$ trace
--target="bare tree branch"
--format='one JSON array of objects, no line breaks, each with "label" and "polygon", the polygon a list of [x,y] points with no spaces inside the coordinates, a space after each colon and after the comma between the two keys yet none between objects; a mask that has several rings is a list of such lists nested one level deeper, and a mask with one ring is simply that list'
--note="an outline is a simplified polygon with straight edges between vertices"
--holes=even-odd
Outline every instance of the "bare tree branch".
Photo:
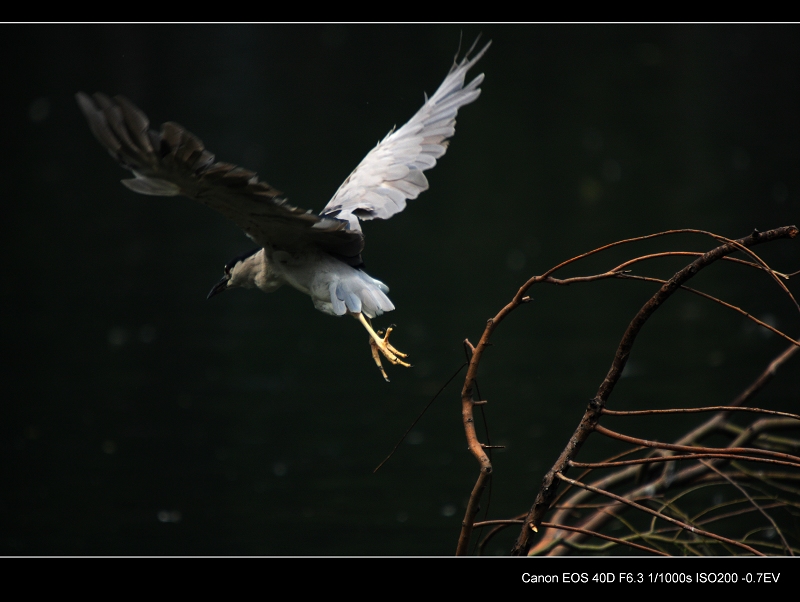
[{"label": "bare tree branch", "polygon": [[[657,291],[645,304],[633,319],[624,333],[609,371],[595,396],[590,403],[578,427],[564,450],[545,477],[540,492],[531,509],[519,536],[512,550],[512,555],[527,554],[531,546],[531,536],[537,529],[555,496],[561,477],[568,469],[569,464],[597,424],[608,399],[620,377],[629,357],[638,333],[649,318],[681,285],[710,264],[738,250],[781,238],[794,238],[798,233],[798,229],[792,225],[763,233],[755,232],[736,241],[728,241],[706,253],[678,272]],[[756,256],[756,262],[773,272]],[[515,299],[527,290],[524,286]],[[474,373],[472,364],[469,369]],[[547,276],[556,270],[551,270]]]},{"label": "bare tree branch", "polygon": [[702,461],[700,462],[717,474],[728,482],[745,496],[755,509],[759,512],[770,522],[783,543],[785,548],[790,555],[794,555],[788,543],[784,537],[779,527],[770,515],[766,513],[764,509],[747,493],[745,489],[724,473],[716,468],[710,463]]},{"label": "bare tree branch", "polygon": [[736,547],[739,547],[755,555],[764,556],[764,554],[740,542],[700,529],[636,503],[630,500],[607,491],[602,490],[568,478],[561,473],[557,473],[557,478],[576,486],[584,488],[594,493],[606,496],[620,503],[625,504],[661,519],[677,525],[683,529],[692,533],[696,533],[715,540],[723,542]]},{"label": "bare tree branch", "polygon": [[[710,544],[721,545],[732,553],[739,548],[753,554],[762,554],[745,542],[702,530],[686,522],[688,516],[676,505],[681,497],[699,488],[748,478],[766,485],[766,474],[723,471],[720,467],[737,461],[800,468],[800,457],[764,448],[766,444],[779,449],[795,449],[792,439],[776,438],[770,434],[780,428],[798,428],[799,415],[758,408],[741,407],[772,378],[777,370],[800,349],[800,342],[728,302],[685,286],[685,282],[716,261],[725,260],[767,272],[800,312],[800,306],[783,282],[795,274],[783,274],[772,269],[750,247],[782,238],[796,238],[798,230],[794,225],[733,240],[702,230],[674,230],[615,242],[567,260],[538,276],[531,277],[495,317],[489,320],[476,346],[466,339],[464,345],[468,356],[468,369],[461,392],[462,420],[470,451],[481,467],[467,505],[456,554],[466,554],[474,527],[493,527],[478,545],[481,552],[489,540],[506,527],[523,524],[511,554],[532,553],[532,536],[541,525],[547,532],[540,537],[535,552],[561,553],[573,546],[581,546],[580,539],[596,537],[610,542],[607,545],[629,545],[650,553],[666,554],[664,550],[633,544],[631,538],[652,538],[656,532],[653,526],[643,532],[624,520],[634,535],[627,538],[613,537],[596,529],[612,518],[620,519],[625,508],[633,508],[677,525],[671,544],[680,546],[684,552],[699,553]],[[492,476],[493,467],[486,451],[498,446],[481,443],[475,428],[474,406],[480,405],[482,413],[486,401],[477,397],[477,370],[494,331],[513,310],[531,300],[526,294],[535,283],[567,285],[611,278],[642,279],[662,286],[638,312],[625,331],[608,372],[564,450],[545,476],[538,496],[522,522],[520,518],[476,521],[480,499]],[[607,401],[619,380],[643,324],[677,290],[683,288],[735,311],[791,342],[790,346],[775,358],[754,383],[727,406],[615,412],[606,409]],[[554,272],[585,258],[616,246],[673,234],[694,233],[710,237],[722,244],[705,253],[671,251],[635,257],[606,272],[558,280]],[[634,415],[716,413],[704,423],[671,444],[616,433],[597,424],[602,415],[633,416]],[[637,447],[603,462],[585,463],[573,460],[591,432],[595,431]],[[627,267],[656,257],[690,256],[695,259],[667,281],[627,273]],[[652,500],[661,491],[683,487],[684,489],[664,506],[673,514],[686,516],[682,521],[633,500]],[[613,469],[614,472],[590,485],[564,476],[570,466],[590,470]],[[647,467],[663,466],[661,471],[620,496],[607,489],[611,486],[642,478]],[[703,447],[697,442],[712,433],[733,434],[733,441],[727,447]],[[727,420],[730,414],[756,413],[771,417],[757,420],[744,429]],[[579,525],[568,524],[566,514],[580,507],[596,509]],[[655,456],[621,460],[625,455],[648,448]],[[588,496],[602,495],[608,500],[592,506],[580,502]],[[572,487],[579,487],[566,502],[556,507],[556,502]],[[770,473],[772,481],[798,478],[788,473]],[[556,509],[555,521],[543,522],[545,511]],[[691,542],[678,538],[682,530],[696,538]],[[738,251],[745,253],[752,261],[728,256]],[[740,489],[757,509],[756,499]],[[566,489],[559,495],[559,483],[566,483]],[[676,461],[689,464],[679,471]],[[793,550],[783,537],[784,550]],[[759,447],[743,447],[754,440]],[[772,548],[773,544],[758,542],[765,547]],[[774,502],[786,508],[786,501]]]}]

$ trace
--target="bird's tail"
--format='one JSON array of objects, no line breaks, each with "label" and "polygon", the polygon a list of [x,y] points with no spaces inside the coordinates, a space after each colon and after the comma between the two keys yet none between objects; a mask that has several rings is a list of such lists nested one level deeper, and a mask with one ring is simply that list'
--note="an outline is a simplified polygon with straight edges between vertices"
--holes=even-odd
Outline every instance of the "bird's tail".
[{"label": "bird's tail", "polygon": [[354,271],[349,275],[330,283],[329,288],[332,307],[336,315],[342,315],[347,312],[354,313],[361,313],[370,318],[376,317],[386,312],[391,311],[396,308],[386,294],[389,289],[385,284],[362,271]]}]

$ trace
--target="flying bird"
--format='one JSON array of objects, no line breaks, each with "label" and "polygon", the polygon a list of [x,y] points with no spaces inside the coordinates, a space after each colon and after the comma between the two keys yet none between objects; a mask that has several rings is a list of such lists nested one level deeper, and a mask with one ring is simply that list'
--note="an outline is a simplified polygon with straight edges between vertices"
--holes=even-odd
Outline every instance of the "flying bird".
[{"label": "flying bird", "polygon": [[465,84],[466,74],[489,48],[491,41],[470,59],[474,45],[459,62],[457,57],[441,85],[408,122],[399,129],[393,129],[361,161],[318,215],[290,205],[278,190],[258,178],[254,172],[216,160],[197,137],[175,122],[164,123],[160,131],[152,130],[147,116],[125,97],[78,92],[75,97],[95,136],[121,166],[133,173],[134,178],[121,180],[124,185],[137,193],[159,196],[186,195],[223,214],[241,227],[259,247],[225,264],[223,278],[211,289],[208,298],[234,287],[257,288],[270,293],[286,283],[311,297],[317,310],[333,316],[352,315],[369,331],[372,355],[385,380],[389,380],[381,362],[381,354],[392,364],[410,367],[405,355],[388,342],[392,327],[376,333],[370,320],[396,308],[387,295],[388,286],[363,271],[364,236],[360,221],[390,218],[430,186],[423,172],[432,168],[447,149],[448,139],[453,136],[457,109],[478,99],[483,73]]}]

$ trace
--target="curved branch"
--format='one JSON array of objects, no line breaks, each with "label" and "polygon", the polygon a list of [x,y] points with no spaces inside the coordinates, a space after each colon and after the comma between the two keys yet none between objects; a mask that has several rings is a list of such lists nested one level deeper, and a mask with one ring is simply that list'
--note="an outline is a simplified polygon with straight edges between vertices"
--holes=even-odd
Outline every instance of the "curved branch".
[{"label": "curved branch", "polygon": [[[711,295],[690,287],[682,286],[680,288],[697,295],[717,303],[742,315],[760,326],[789,341],[795,345],[800,347],[800,342],[794,339],[770,325],[757,318],[751,314],[740,308]],[[664,284],[666,281],[657,278],[627,274],[617,274],[616,277],[624,279],[637,280]]]},{"label": "curved branch", "polygon": [[[696,464],[677,471],[665,470],[656,480],[639,484],[624,494],[627,499],[649,498],[658,494],[670,487],[675,487],[693,482],[700,482],[707,477],[709,470],[701,464]],[[740,445],[751,439],[758,437],[761,432],[790,421],[783,419],[761,419],[753,423],[733,442],[732,446]],[[598,488],[607,489],[624,481],[636,478],[639,474],[639,467],[629,467],[597,480],[593,485]],[[580,525],[584,528],[596,530],[611,518],[616,517],[621,509],[620,504],[611,504],[604,507],[602,513],[596,512]],[[567,509],[558,511],[554,517],[557,522],[562,515],[581,501],[591,496],[589,492],[584,491],[574,494],[563,506]],[[536,546],[537,552],[553,547],[553,539],[557,538],[557,532],[545,536]],[[555,554],[561,554],[562,550],[556,549]],[[684,437],[680,440],[685,443],[688,438]],[[733,458],[726,458],[729,462]]]},{"label": "curved branch", "polygon": [[795,556],[789,544],[786,540],[780,528],[771,516],[767,513],[763,507],[759,505],[753,497],[749,495],[745,489],[727,475],[715,467],[710,463],[701,460],[701,463],[719,476],[727,481],[731,485],[742,493],[752,506],[768,520],[783,543],[785,548],[791,556]]},{"label": "curved branch", "polygon": [[731,406],[705,406],[707,407],[691,408],[657,409],[649,410],[617,411],[605,408],[602,414],[612,416],[636,416],[661,414],[720,412],[724,411],[726,412],[737,411],[759,413],[770,415],[780,416],[800,420],[800,415],[758,408]]},{"label": "curved branch", "polygon": [[604,490],[570,479],[559,472],[557,478],[578,487],[584,488],[591,492],[611,498],[618,502],[635,508],[639,510],[676,525],[687,531],[738,547],[750,552],[755,555],[764,556],[764,554],[745,544],[690,525],[659,512],[625,498]]},{"label": "curved branch", "polygon": [[[562,474],[568,470],[568,464],[594,429],[609,398],[621,376],[639,332],[652,314],[684,283],[710,264],[738,250],[781,238],[795,238],[799,232],[796,226],[787,226],[762,233],[757,232],[735,241],[728,241],[704,254],[678,272],[649,299],[633,319],[623,335],[611,366],[596,395],[591,401],[578,427],[564,450],[548,473],[544,477],[542,487],[529,513],[519,536],[512,550],[513,555],[527,554],[531,545],[531,534],[536,531],[556,494]],[[525,286],[518,294],[524,293]]]},{"label": "curved branch", "polygon": [[570,461],[569,466],[579,468],[598,469],[640,465],[712,458],[717,459],[722,459],[731,461],[736,460],[781,465],[796,468],[800,468],[800,463],[769,459],[733,453],[726,453],[723,448],[717,452],[693,453],[668,456],[659,456],[622,461],[602,462],[591,463],[585,462]]},{"label": "curved branch", "polygon": [[666,450],[690,453],[716,453],[747,454],[764,455],[778,460],[782,460],[794,466],[800,467],[800,457],[794,456],[789,454],[754,448],[731,447],[721,448],[682,445],[665,443],[633,437],[621,434],[606,428],[601,425],[597,424],[595,430],[600,434],[635,445]]}]

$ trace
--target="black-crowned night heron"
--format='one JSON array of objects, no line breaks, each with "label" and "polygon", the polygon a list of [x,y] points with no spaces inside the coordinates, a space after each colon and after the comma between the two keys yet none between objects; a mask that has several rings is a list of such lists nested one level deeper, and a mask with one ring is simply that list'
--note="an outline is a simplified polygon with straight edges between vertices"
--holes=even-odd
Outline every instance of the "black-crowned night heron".
[{"label": "black-crowned night heron", "polygon": [[336,316],[351,314],[369,331],[373,358],[388,382],[379,354],[395,365],[410,366],[403,358],[407,357],[388,342],[390,327],[382,337],[371,326],[370,319],[394,309],[385,284],[364,273],[361,254],[365,243],[359,220],[387,219],[405,208],[407,199],[414,199],[430,186],[423,172],[433,167],[446,150],[449,138],[454,134],[455,119],[459,108],[478,99],[482,73],[465,86],[466,74],[488,49],[490,42],[475,56],[456,61],[438,89],[403,127],[393,130],[368,154],[342,184],[318,216],[288,204],[279,191],[257,178],[255,173],[227,163],[216,162],[199,139],[174,122],[163,123],[160,133],[149,128],[148,117],[121,95],[112,99],[98,92],[92,97],[80,92],[75,97],[97,139],[123,167],[133,172],[135,177],[121,182],[136,193],[161,196],[185,195],[213,208],[238,224],[259,248],[226,264],[223,277],[209,293],[209,297],[233,287],[257,288],[269,293],[287,283],[311,297],[317,310]]}]

